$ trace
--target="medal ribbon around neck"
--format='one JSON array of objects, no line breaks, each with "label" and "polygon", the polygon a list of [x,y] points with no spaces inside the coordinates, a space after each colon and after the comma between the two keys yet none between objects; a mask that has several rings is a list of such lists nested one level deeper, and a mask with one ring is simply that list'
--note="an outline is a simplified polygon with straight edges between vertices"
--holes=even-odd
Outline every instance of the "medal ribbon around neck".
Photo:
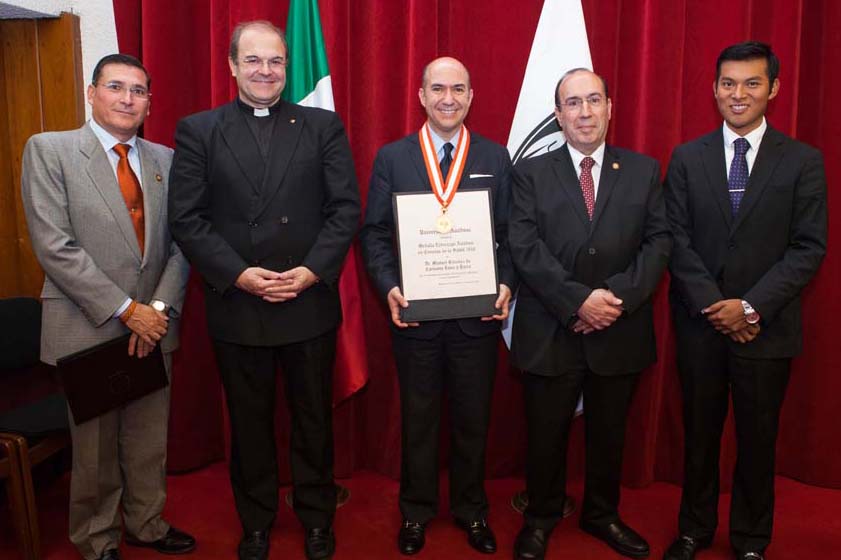
[{"label": "medal ribbon around neck", "polygon": [[444,214],[454,198],[458,188],[469,150],[470,141],[470,135],[466,127],[462,124],[459,140],[451,166],[445,180],[442,176],[436,153],[429,129],[429,124],[425,123],[419,132],[419,139],[429,180],[433,191],[442,208]]}]

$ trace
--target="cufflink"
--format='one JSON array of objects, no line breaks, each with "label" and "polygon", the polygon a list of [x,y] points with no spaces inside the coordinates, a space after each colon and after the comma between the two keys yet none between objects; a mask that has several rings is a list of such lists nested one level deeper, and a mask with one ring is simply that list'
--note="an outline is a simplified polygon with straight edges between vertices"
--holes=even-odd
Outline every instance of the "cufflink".
[{"label": "cufflink", "polygon": [[295,118],[291,118],[289,122],[292,124],[293,124],[297,121],[296,120]]},{"label": "cufflink", "polygon": [[620,166],[618,162],[614,162],[612,165],[612,169],[617,170],[621,167]]},{"label": "cufflink", "polygon": [[156,174],[155,177],[155,178],[157,182],[161,182],[162,180],[162,176],[160,174]]}]

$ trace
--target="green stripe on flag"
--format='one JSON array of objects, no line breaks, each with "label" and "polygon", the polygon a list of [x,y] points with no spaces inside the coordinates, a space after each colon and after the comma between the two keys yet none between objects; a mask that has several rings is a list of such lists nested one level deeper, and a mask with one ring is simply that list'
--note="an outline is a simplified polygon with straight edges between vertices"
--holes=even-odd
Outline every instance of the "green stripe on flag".
[{"label": "green stripe on flag", "polygon": [[319,80],[329,75],[329,71],[317,0],[291,0],[286,31],[290,61],[287,70],[287,83],[282,95],[285,100],[298,103],[314,91]]}]

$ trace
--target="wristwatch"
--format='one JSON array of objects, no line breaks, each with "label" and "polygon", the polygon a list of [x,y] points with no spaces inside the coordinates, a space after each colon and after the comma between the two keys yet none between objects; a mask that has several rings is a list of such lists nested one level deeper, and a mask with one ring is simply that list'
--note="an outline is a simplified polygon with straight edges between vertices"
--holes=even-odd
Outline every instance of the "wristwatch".
[{"label": "wristwatch", "polygon": [[751,325],[757,324],[760,320],[760,316],[758,312],[745,300],[741,300],[741,302],[744,312],[746,322]]},{"label": "wristwatch", "polygon": [[152,300],[149,305],[154,309],[168,316],[171,306],[160,300]]}]

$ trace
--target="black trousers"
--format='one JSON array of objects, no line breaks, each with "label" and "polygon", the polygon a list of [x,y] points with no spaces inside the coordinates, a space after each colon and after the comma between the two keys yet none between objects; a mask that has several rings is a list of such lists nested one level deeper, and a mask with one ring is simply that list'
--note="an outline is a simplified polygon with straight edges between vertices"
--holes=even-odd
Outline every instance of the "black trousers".
[{"label": "black trousers", "polygon": [[225,391],[230,420],[232,440],[230,474],[235,503],[244,531],[249,532],[271,529],[278,510],[278,468],[274,425],[277,369],[280,365],[286,385],[285,392],[291,420],[290,457],[295,513],[305,528],[325,527],[331,525],[335,511],[336,495],[333,473],[332,390],[332,372],[335,355],[335,330],[312,339],[275,347],[253,347],[217,341],[213,343]]},{"label": "black trousers", "polygon": [[393,348],[399,377],[402,427],[402,454],[399,505],[403,517],[413,522],[426,523],[437,514],[439,472],[438,463],[439,431],[443,393],[447,390],[451,430],[449,476],[451,513],[458,519],[469,522],[487,517],[488,503],[484,487],[486,438],[490,415],[491,398],[496,367],[499,336],[496,332],[488,336],[472,337],[465,335],[455,321],[448,321],[439,335],[429,340],[416,339],[397,334],[393,334]]},{"label": "black trousers", "polygon": [[526,465],[526,485],[529,502],[524,514],[526,525],[549,530],[561,519],[566,493],[566,463],[569,433],[579,396],[583,394],[584,406],[586,461],[584,498],[582,505],[581,521],[601,525],[606,525],[619,519],[618,509],[627,412],[639,378],[639,373],[614,376],[597,375],[587,369],[582,355],[581,366],[554,376],[545,376],[524,372],[524,393],[528,435],[528,447]]},{"label": "black trousers", "polygon": [[718,517],[720,442],[731,396],[733,404],[737,444],[737,455],[730,506],[730,538],[732,547],[739,551],[764,551],[770,542],[773,522],[775,457],[779,418],[790,371],[790,359],[745,359],[733,355],[725,338],[706,325],[678,330],[678,365],[683,397],[685,444],[684,479],[679,518],[679,533],[702,539],[712,538],[717,527]]}]

